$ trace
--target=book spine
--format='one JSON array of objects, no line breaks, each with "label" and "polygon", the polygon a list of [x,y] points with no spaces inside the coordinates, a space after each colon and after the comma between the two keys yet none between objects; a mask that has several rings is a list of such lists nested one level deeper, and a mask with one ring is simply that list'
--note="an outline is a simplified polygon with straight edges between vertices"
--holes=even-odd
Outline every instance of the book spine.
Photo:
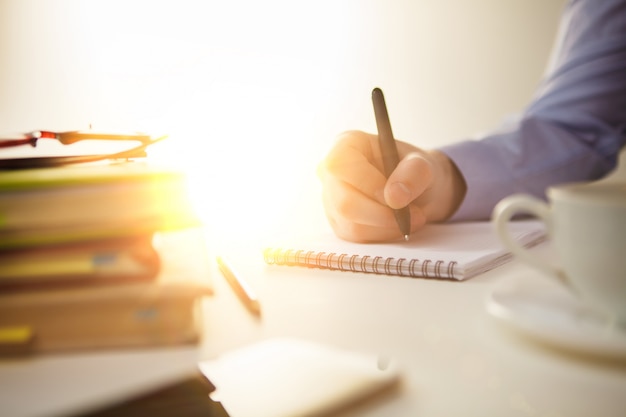
[{"label": "book spine", "polygon": [[10,330],[26,329],[32,336],[16,350],[11,341],[0,338],[0,355],[8,351],[21,353],[84,349],[159,346],[163,346],[196,343],[200,336],[199,293],[194,287],[189,290],[165,287],[161,289],[151,285],[132,287],[128,294],[119,290],[99,296],[100,291],[64,291],[47,298],[46,292],[38,293],[39,297],[0,297],[0,333]]},{"label": "book spine", "polygon": [[454,261],[448,262],[440,260],[422,259],[412,259],[362,255],[340,253],[342,254],[277,248],[267,248],[263,253],[265,262],[269,264],[327,269],[343,271],[369,273],[417,278],[459,279],[461,275],[457,269],[458,264]]},{"label": "book spine", "polygon": [[51,289],[65,287],[106,285],[116,283],[151,281],[156,277],[160,269],[160,255],[152,246],[152,234],[141,236],[104,240],[86,241],[79,244],[53,245],[23,249],[0,250],[0,291],[34,290]]}]

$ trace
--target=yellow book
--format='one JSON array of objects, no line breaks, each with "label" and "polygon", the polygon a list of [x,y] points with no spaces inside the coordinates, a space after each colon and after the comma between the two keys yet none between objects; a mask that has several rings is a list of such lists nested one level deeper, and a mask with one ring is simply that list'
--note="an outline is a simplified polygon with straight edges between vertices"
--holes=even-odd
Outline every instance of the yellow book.
[{"label": "yellow book", "polygon": [[63,287],[110,285],[114,283],[122,283],[148,281],[155,278],[160,269],[160,258],[152,243],[152,234],[147,235],[90,241],[58,245],[13,249],[0,251],[0,291],[22,291],[48,289],[57,289]]}]

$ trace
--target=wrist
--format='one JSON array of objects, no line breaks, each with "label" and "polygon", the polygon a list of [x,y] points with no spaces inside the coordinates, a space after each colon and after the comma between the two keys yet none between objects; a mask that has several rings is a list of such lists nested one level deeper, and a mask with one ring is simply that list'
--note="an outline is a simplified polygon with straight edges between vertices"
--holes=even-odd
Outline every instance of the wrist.
[{"label": "wrist", "polygon": [[432,150],[430,153],[434,160],[436,165],[440,171],[437,176],[439,184],[436,185],[438,189],[439,210],[437,210],[436,218],[432,219],[435,221],[444,221],[449,219],[457,211],[464,199],[466,192],[466,182],[461,172],[454,162],[444,153],[438,150]]}]

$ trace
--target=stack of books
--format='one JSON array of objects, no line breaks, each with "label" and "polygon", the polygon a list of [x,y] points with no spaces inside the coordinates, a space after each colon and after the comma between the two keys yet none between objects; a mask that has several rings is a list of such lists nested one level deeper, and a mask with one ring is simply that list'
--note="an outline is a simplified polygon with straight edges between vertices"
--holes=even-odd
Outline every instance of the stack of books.
[{"label": "stack of books", "polygon": [[71,165],[60,167],[0,171],[0,352],[34,352],[74,349],[164,345],[196,342],[199,336],[196,307],[199,297],[211,293],[200,224],[191,206],[184,176],[178,171],[154,166],[144,162],[124,162]]}]

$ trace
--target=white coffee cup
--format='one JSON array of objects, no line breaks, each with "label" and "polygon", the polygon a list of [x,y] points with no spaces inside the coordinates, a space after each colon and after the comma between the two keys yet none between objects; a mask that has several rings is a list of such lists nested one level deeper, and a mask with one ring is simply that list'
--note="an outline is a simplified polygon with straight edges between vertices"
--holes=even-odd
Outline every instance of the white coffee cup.
[{"label": "white coffee cup", "polygon": [[[549,203],[527,195],[519,194],[505,198],[494,207],[493,218],[500,239],[516,256],[566,285],[584,301],[622,323],[626,323],[626,182],[598,182],[570,184],[552,187],[547,192]],[[527,249],[514,240],[508,231],[507,224],[516,214],[529,214],[537,217],[545,223],[550,244],[554,247],[558,260],[551,260]]]}]

